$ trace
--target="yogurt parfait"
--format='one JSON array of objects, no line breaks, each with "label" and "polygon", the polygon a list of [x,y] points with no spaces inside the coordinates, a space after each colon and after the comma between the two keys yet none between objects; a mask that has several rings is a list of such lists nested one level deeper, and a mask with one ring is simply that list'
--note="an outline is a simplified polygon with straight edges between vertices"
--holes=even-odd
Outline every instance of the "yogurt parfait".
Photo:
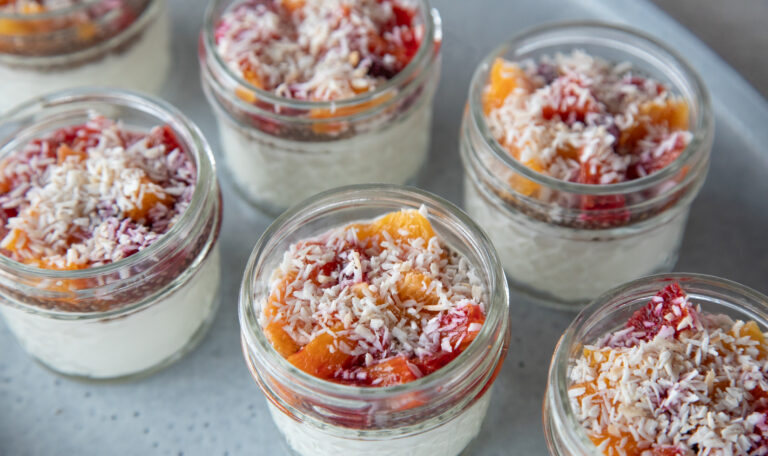
[{"label": "yogurt parfait", "polygon": [[573,455],[637,456],[760,455],[768,453],[768,383],[766,379],[768,347],[765,336],[768,298],[734,283],[712,277],[676,275],[671,277],[656,276],[631,283],[602,297],[574,322],[559,344],[551,367],[549,387],[545,401],[545,426],[551,454],[558,456]]},{"label": "yogurt parfait", "polygon": [[461,148],[465,171],[465,204],[468,212],[487,230],[499,252],[513,287],[546,304],[567,307],[586,303],[609,288],[638,276],[671,269],[676,261],[690,205],[707,175],[713,128],[709,99],[697,75],[676,55],[649,38],[621,28],[599,24],[551,25],[519,36],[497,49],[481,64],[474,77],[462,131]]},{"label": "yogurt parfait", "polygon": [[170,27],[164,0],[2,0],[0,4],[0,98],[0,113],[30,98],[59,90],[82,86],[105,85],[154,93],[159,91],[170,68]]},{"label": "yogurt parfait", "polygon": [[81,90],[56,94],[17,108],[1,119],[3,140],[0,144],[0,278],[0,314],[23,348],[44,365],[66,375],[98,379],[122,377],[156,368],[175,359],[202,337],[215,312],[220,274],[216,242],[219,230],[221,203],[210,150],[197,129],[174,108],[127,92],[98,92]]},{"label": "yogurt parfait", "polygon": [[340,452],[376,455],[458,455],[478,433],[490,401],[490,389],[508,348],[508,295],[503,273],[489,242],[469,219],[448,203],[426,193],[389,186],[347,187],[323,194],[282,215],[260,240],[247,267],[240,298],[240,313],[244,352],[249,367],[268,399],[272,417],[293,451],[301,455],[331,456]]},{"label": "yogurt parfait", "polygon": [[200,60],[204,90],[217,117],[223,153],[235,185],[246,200],[269,212],[276,213],[318,192],[342,185],[376,182],[401,184],[415,177],[429,150],[433,97],[439,76],[440,20],[436,10],[431,10],[425,0],[268,0],[214,0],[209,7],[201,37]]}]

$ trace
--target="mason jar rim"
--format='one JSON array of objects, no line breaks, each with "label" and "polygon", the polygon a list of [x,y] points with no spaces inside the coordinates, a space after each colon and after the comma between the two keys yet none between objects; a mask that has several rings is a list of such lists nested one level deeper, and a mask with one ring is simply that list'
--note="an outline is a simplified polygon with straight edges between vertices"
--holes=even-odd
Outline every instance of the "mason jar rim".
[{"label": "mason jar rim", "polygon": [[[66,106],[74,103],[95,102],[137,110],[171,126],[195,162],[196,174],[196,182],[190,203],[173,226],[147,247],[129,256],[109,264],[76,270],[60,270],[37,268],[14,260],[4,255],[0,255],[0,270],[15,271],[42,280],[76,279],[114,273],[121,269],[133,266],[165,250],[184,228],[195,222],[208,194],[216,181],[214,156],[211,149],[198,127],[187,118],[181,111],[165,101],[135,92],[121,89],[99,87],[70,89],[32,99],[14,108],[0,116],[0,125],[13,123],[15,118],[23,116],[37,116],[34,123],[17,126],[6,136],[0,139],[0,158],[13,151],[31,138],[24,137],[21,142],[16,135],[50,119],[45,113],[46,109],[55,107]],[[40,312],[52,314],[80,315],[80,312],[60,312],[39,308]],[[116,309],[124,313],[130,306]]]},{"label": "mason jar rim", "polygon": [[[679,174],[684,166],[697,156],[711,142],[714,121],[709,94],[698,72],[678,53],[654,37],[631,27],[599,21],[562,21],[533,27],[515,35],[494,48],[481,62],[475,70],[470,83],[468,102],[470,114],[474,128],[480,132],[485,144],[490,147],[494,155],[515,172],[544,187],[577,194],[600,195],[625,194],[645,189],[661,183]],[[482,106],[481,95],[487,81],[487,71],[495,58],[502,56],[508,51],[520,48],[534,47],[538,44],[560,44],[565,43],[562,39],[554,38],[547,39],[547,35],[562,31],[587,31],[616,33],[637,42],[621,43],[619,50],[626,52],[630,49],[643,51],[642,58],[647,60],[650,56],[666,69],[674,68],[690,88],[700,109],[691,141],[682,153],[671,163],[660,170],[640,178],[612,184],[588,184],[565,181],[536,171],[526,166],[510,155],[492,135],[486,121]],[[584,41],[593,44],[619,43],[614,39],[585,35]],[[573,43],[572,48],[577,50],[582,42]]]},{"label": "mason jar rim", "polygon": [[[364,184],[341,187],[320,193],[292,207],[275,220],[262,235],[253,250],[246,267],[242,282],[239,301],[239,316],[241,333],[250,352],[258,352],[264,355],[270,365],[303,385],[309,385],[326,395],[345,399],[368,400],[388,399],[400,394],[433,388],[461,371],[467,361],[481,353],[491,342],[490,338],[499,325],[506,326],[503,332],[508,333],[508,316],[509,294],[505,277],[498,257],[492,244],[480,227],[452,203],[432,193],[413,187],[385,184]],[[493,289],[487,290],[489,302],[486,311],[486,320],[474,341],[457,357],[439,370],[414,381],[396,385],[379,387],[366,387],[342,384],[322,379],[296,368],[277,352],[257,324],[254,328],[251,323],[254,311],[255,277],[260,274],[264,256],[278,239],[283,240],[278,234],[284,228],[300,221],[308,221],[335,210],[353,207],[366,207],[362,204],[381,197],[398,198],[408,198],[440,208],[473,237],[473,246],[488,263],[486,266],[490,273],[489,282]]]},{"label": "mason jar rim", "polygon": [[[26,65],[50,65],[65,64],[72,61],[79,61],[97,56],[106,49],[112,49],[122,44],[144,27],[150,25],[153,20],[157,20],[159,15],[168,7],[162,4],[163,0],[147,0],[147,4],[140,14],[126,27],[117,33],[95,42],[87,47],[68,52],[45,55],[28,55],[8,53],[0,53],[0,65],[6,61],[12,64],[22,63]],[[74,5],[70,7],[34,15],[6,15],[0,14],[0,19],[19,20],[38,20],[50,18],[46,14],[50,14],[52,18],[58,15],[60,11],[66,10],[67,14],[76,12],[81,8],[91,7],[93,3]],[[103,15],[96,21],[100,24],[107,22]],[[53,32],[55,33],[68,32],[68,27]],[[34,37],[39,35],[22,35],[22,39],[29,37]],[[87,0],[94,3],[102,0]],[[8,35],[0,35],[1,39]]]},{"label": "mason jar rim", "polygon": [[[578,421],[573,412],[568,394],[568,365],[571,359],[569,354],[574,344],[582,343],[575,337],[585,326],[594,320],[600,320],[600,312],[609,308],[634,291],[641,291],[653,285],[655,291],[649,290],[649,299],[666,284],[678,281],[689,295],[702,295],[706,293],[685,289],[687,284],[704,287],[724,293],[730,293],[732,301],[741,301],[728,303],[720,298],[714,302],[763,320],[763,325],[768,324],[768,296],[749,287],[728,279],[705,274],[691,273],[666,273],[643,277],[616,287],[604,293],[581,311],[564,332],[557,344],[550,365],[545,403],[545,409],[550,416],[545,413],[543,418],[546,423],[555,416],[566,429],[565,434],[549,427],[553,424],[544,424],[550,449],[554,442],[549,441],[553,435],[559,435],[566,439],[565,446],[574,449],[574,454],[598,456],[602,455],[591,442],[584,428]],[[757,306],[748,301],[754,301]]]},{"label": "mason jar rim", "polygon": [[[336,100],[322,101],[302,100],[279,96],[270,91],[255,86],[233,72],[216,50],[214,32],[216,18],[213,17],[218,5],[230,0],[214,0],[209,2],[205,12],[201,40],[206,54],[211,57],[214,65],[224,74],[228,81],[237,86],[242,86],[255,93],[258,99],[283,108],[303,110],[318,109],[327,109],[332,110],[345,107],[355,106],[369,102],[398,87],[403,83],[408,83],[417,71],[430,56],[435,53],[435,42],[442,40],[441,19],[437,9],[431,7],[428,0],[415,0],[423,17],[425,26],[424,36],[417,52],[406,66],[392,78],[373,90],[351,97]],[[237,99],[238,107],[254,109],[253,105]]]},{"label": "mason jar rim", "polygon": [[[53,19],[86,10],[105,0],[83,0],[82,2],[64,7],[51,10],[47,10],[39,13],[26,14],[24,13],[6,13],[0,12],[0,19],[5,19],[24,22],[27,21],[35,21],[49,19]],[[164,0],[147,0],[147,4],[157,3]]]},{"label": "mason jar rim", "polygon": [[[83,2],[52,10],[48,10],[38,13],[27,14],[23,13],[6,13],[0,12],[0,19],[7,19],[19,21],[50,19],[62,16],[84,10],[104,0],[84,0]],[[148,0],[152,2],[156,0]]]}]

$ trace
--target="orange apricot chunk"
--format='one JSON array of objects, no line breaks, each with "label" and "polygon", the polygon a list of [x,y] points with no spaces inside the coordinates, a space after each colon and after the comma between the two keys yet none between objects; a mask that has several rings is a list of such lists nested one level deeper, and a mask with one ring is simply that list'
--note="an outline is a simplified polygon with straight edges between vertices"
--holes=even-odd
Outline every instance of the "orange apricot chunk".
[{"label": "orange apricot chunk", "polygon": [[87,159],[87,153],[83,151],[72,148],[65,144],[63,144],[58,147],[56,152],[57,156],[57,160],[58,164],[62,164],[70,157],[75,157],[76,161],[81,161]]},{"label": "orange apricot chunk", "polygon": [[282,4],[286,9],[292,13],[302,8],[303,8],[304,4],[305,4],[304,0],[282,0]]},{"label": "orange apricot chunk", "polygon": [[429,276],[417,271],[408,271],[397,284],[397,293],[401,303],[409,300],[413,300],[425,306],[436,305],[439,301],[439,297],[433,292],[428,291],[432,280]]},{"label": "orange apricot chunk", "polygon": [[24,22],[12,19],[6,18],[0,18],[0,36],[4,35],[13,36],[21,36],[29,34],[34,33],[34,29],[31,25]]},{"label": "orange apricot chunk", "polygon": [[383,240],[382,232],[387,232],[393,239],[407,242],[411,240],[420,238],[427,241],[436,235],[429,221],[420,213],[417,210],[411,209],[388,213],[375,221],[367,225],[355,225],[358,229],[358,237],[362,240],[369,240],[378,235],[380,236],[380,241]]},{"label": "orange apricot chunk", "polygon": [[28,4],[24,4],[21,9],[21,13],[30,15],[33,14],[38,14],[43,13],[46,9],[42,4],[34,3],[30,3]]},{"label": "orange apricot chunk", "polygon": [[519,88],[529,93],[533,89],[533,85],[524,72],[518,65],[500,58],[496,58],[492,65],[489,77],[489,83],[483,95],[483,107],[486,115],[492,110],[501,106],[509,95],[515,90]]},{"label": "orange apricot chunk", "polygon": [[142,177],[136,194],[132,195],[138,198],[141,194],[140,200],[132,207],[124,211],[124,214],[135,221],[145,219],[150,210],[154,208],[157,204],[170,205],[173,199],[170,195],[166,194],[159,186],[146,177]]},{"label": "orange apricot chunk", "polygon": [[621,132],[619,139],[619,146],[626,146],[633,147],[636,143],[647,135],[649,125],[665,125],[672,131],[687,130],[689,126],[689,109],[688,105],[685,101],[672,99],[663,103],[655,101],[645,103],[640,106],[638,115],[634,124]]},{"label": "orange apricot chunk", "polygon": [[288,333],[284,330],[285,323],[281,320],[276,320],[269,323],[264,329],[265,335],[277,352],[282,356],[286,358],[294,354],[299,351],[300,347]]},{"label": "orange apricot chunk", "polygon": [[760,353],[759,359],[763,359],[767,353],[768,355],[768,348],[765,337],[756,322],[752,321],[748,321],[737,331],[731,330],[730,334],[737,338],[747,337],[758,343],[757,348]]},{"label": "orange apricot chunk", "polygon": [[410,382],[419,379],[409,366],[407,359],[403,356],[397,356],[374,364],[363,369],[370,384],[377,386],[388,386]]},{"label": "orange apricot chunk", "polygon": [[328,333],[322,333],[316,337],[297,352],[287,358],[289,362],[299,369],[312,375],[324,379],[330,379],[334,377],[335,373],[347,366],[353,357],[334,346],[336,341],[342,341],[344,340]]},{"label": "orange apricot chunk", "polygon": [[98,27],[89,21],[88,23],[84,23],[77,26],[76,33],[78,38],[84,41],[91,40],[97,35],[98,31]]},{"label": "orange apricot chunk", "polygon": [[[637,449],[637,443],[631,435],[627,434],[616,436],[606,433],[601,433],[599,434],[590,434],[589,437],[592,442],[597,446],[605,445],[605,454],[623,454],[627,456],[638,456],[642,453]],[[611,453],[610,449],[613,449],[613,453]]]},{"label": "orange apricot chunk", "polygon": [[672,131],[683,130],[687,130],[689,126],[689,109],[688,105],[685,101],[672,99],[665,103],[651,102],[643,104],[640,108],[640,114],[648,117],[651,123],[655,125],[666,124]]},{"label": "orange apricot chunk", "polygon": [[[248,103],[252,104],[259,100],[255,92],[244,86],[238,86],[235,90],[236,96]],[[252,69],[243,69],[243,77],[248,83],[257,88],[263,89],[264,85],[258,75]]]},{"label": "orange apricot chunk", "polygon": [[[512,175],[509,180],[510,186],[519,193],[525,196],[530,196],[537,192],[540,187],[539,184],[520,174]],[[545,170],[538,160],[531,159],[522,163],[523,165],[537,172],[541,173]]]},{"label": "orange apricot chunk", "polygon": [[13,228],[2,240],[0,244],[4,248],[9,251],[14,252],[19,252],[24,249],[27,243],[28,239],[27,234],[22,230],[17,228]]}]

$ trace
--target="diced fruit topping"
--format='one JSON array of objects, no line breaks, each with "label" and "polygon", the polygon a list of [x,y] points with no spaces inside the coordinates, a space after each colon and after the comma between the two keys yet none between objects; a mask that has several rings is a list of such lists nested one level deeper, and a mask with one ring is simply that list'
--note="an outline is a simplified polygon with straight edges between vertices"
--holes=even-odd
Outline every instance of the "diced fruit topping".
[{"label": "diced fruit topping", "polygon": [[636,312],[623,328],[602,338],[594,345],[585,346],[569,368],[571,406],[594,444],[607,456],[687,456],[697,454],[759,455],[768,453],[766,410],[768,406],[768,369],[765,365],[766,339],[756,322],[734,321],[724,315],[702,314],[689,302],[689,298],[678,283],[671,283],[656,294],[646,306]]},{"label": "diced fruit topping", "polygon": [[[228,65],[251,85],[287,98],[318,101],[336,100],[353,97],[376,88],[399,73],[415,56],[422,42],[424,31],[423,25],[417,20],[417,11],[411,4],[397,0],[243,0],[227,11],[216,25],[214,33],[217,52]],[[246,88],[238,88],[237,95],[247,102],[256,102],[256,93]],[[335,117],[342,114],[326,110],[312,113],[317,118]],[[332,124],[322,123],[317,128],[334,129]],[[376,100],[376,105],[385,100]]]},{"label": "diced fruit topping", "polygon": [[493,109],[501,107],[507,98],[513,91],[518,90],[523,94],[527,94],[534,88],[533,84],[525,73],[520,67],[501,58],[497,58],[494,62],[490,71],[489,84],[483,95],[485,113],[487,114]]},{"label": "diced fruit topping", "polygon": [[132,131],[111,120],[101,117],[93,117],[84,124],[61,128],[43,138],[32,140],[24,147],[5,157],[0,164],[0,205],[4,208],[0,247],[1,253],[17,261],[45,269],[77,269],[107,264],[127,257],[150,245],[172,226],[189,204],[196,179],[194,163],[182,148],[174,132],[167,126],[159,126],[146,133]]},{"label": "diced fruit topping", "polygon": [[696,314],[685,293],[678,283],[674,282],[657,293],[645,307],[635,312],[627,323],[627,327],[635,329],[637,337],[643,340],[651,340],[665,327],[670,328],[674,337],[678,337],[681,331],[693,329],[696,323]]},{"label": "diced fruit topping", "polygon": [[268,299],[261,305],[260,321],[267,337],[277,352],[298,368],[322,379],[360,386],[388,386],[412,381],[436,371],[452,361],[473,342],[485,322],[484,289],[472,266],[456,252],[441,243],[422,209],[388,213],[370,222],[354,223],[293,244],[274,274]]},{"label": "diced fruit topping", "polygon": [[[494,137],[512,156],[534,171],[565,181],[594,185],[614,184],[643,177],[665,168],[678,158],[691,140],[692,134],[688,131],[690,114],[688,104],[657,81],[635,75],[636,71],[625,64],[613,64],[580,51],[575,51],[569,54],[544,57],[537,61],[512,62],[497,58],[492,65],[482,101],[487,123]],[[587,212],[621,208],[625,203],[624,198],[594,199],[586,196],[580,207]],[[524,196],[539,196],[539,185],[515,174],[510,180],[510,187]],[[613,211],[609,214],[583,217],[599,224],[623,224],[628,218],[628,213]]]}]

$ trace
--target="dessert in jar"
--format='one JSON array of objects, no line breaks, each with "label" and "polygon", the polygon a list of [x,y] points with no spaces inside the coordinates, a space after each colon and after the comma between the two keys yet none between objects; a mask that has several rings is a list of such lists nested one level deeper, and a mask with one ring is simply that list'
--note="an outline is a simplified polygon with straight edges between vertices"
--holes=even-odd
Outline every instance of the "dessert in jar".
[{"label": "dessert in jar", "polygon": [[221,217],[221,203],[211,150],[197,128],[172,106],[127,92],[78,90],[58,93],[18,107],[0,119],[0,219],[0,315],[23,348],[45,366],[68,376],[98,379],[125,377],[159,368],[180,357],[202,338],[213,318],[218,301],[220,270],[217,242]]},{"label": "dessert in jar", "polygon": [[203,87],[218,121],[223,155],[236,188],[246,200],[273,214],[314,194],[337,186],[375,182],[401,184],[414,178],[429,150],[433,98],[438,80],[441,33],[439,14],[423,0],[268,0],[213,0],[207,12],[199,50]]},{"label": "dessert in jar", "polygon": [[621,27],[595,23],[552,24],[523,34],[502,45],[484,60],[474,75],[462,127],[460,147],[465,171],[465,208],[488,233],[498,251],[512,287],[544,304],[571,308],[582,305],[612,287],[637,277],[671,269],[676,261],[691,202],[703,184],[708,168],[713,132],[713,119],[708,95],[696,73],[674,53],[652,39]]},{"label": "dessert in jar", "polygon": [[381,456],[406,454],[446,456],[459,454],[478,433],[490,400],[490,389],[506,353],[509,338],[508,293],[503,272],[490,242],[472,221],[451,204],[425,192],[398,186],[371,185],[347,187],[323,193],[283,214],[262,236],[248,263],[240,294],[240,319],[244,352],[247,364],[267,398],[272,417],[293,451],[300,455],[329,456],[343,452]]},{"label": "dessert in jar", "polygon": [[0,0],[0,101],[0,112],[5,111],[28,99],[59,90],[82,86],[107,85],[127,89],[155,93],[160,90],[170,68],[170,26],[164,0]]},{"label": "dessert in jar", "polygon": [[552,361],[544,408],[545,432],[551,454],[555,456],[612,455],[641,456],[686,456],[698,454],[727,455],[760,455],[768,453],[768,382],[766,378],[768,297],[735,283],[709,276],[676,274],[647,277],[612,290],[583,311],[561,338]]}]

